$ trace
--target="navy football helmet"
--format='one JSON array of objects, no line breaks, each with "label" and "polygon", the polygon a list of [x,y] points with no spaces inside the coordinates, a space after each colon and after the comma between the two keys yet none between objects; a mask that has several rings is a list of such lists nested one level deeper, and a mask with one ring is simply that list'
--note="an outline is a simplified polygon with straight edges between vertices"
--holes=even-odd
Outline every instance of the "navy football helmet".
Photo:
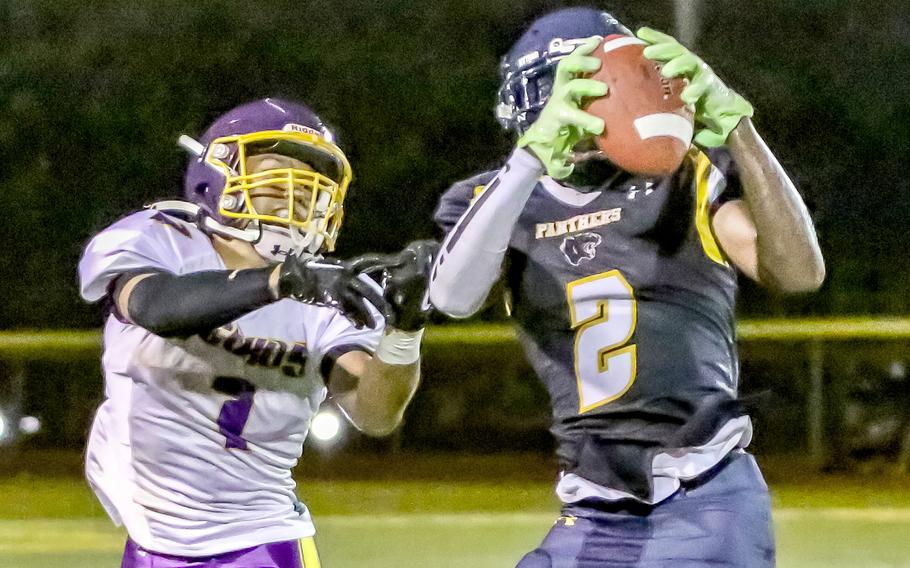
[{"label": "navy football helmet", "polygon": [[577,7],[558,10],[536,19],[503,58],[500,66],[501,84],[496,112],[497,119],[504,128],[512,129],[521,135],[534,121],[550,96],[555,76],[555,67],[559,60],[571,53],[586,38],[597,35],[604,37],[615,34],[632,35],[630,31],[608,13],[592,8]]}]

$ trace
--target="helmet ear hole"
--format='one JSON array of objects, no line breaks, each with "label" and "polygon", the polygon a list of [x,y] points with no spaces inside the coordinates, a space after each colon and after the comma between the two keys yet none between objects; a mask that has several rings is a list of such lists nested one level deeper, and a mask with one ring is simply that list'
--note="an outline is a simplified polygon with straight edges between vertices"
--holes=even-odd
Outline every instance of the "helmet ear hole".
[{"label": "helmet ear hole", "polygon": [[197,184],[194,188],[194,191],[197,196],[203,196],[205,193],[208,187],[208,185],[204,183],[199,183],[201,184]]}]

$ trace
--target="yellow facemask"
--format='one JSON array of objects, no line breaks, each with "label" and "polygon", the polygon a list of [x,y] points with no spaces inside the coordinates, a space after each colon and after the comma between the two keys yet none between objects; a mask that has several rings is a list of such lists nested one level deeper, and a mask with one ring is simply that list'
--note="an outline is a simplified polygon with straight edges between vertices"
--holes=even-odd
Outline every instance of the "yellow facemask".
[{"label": "yellow facemask", "polygon": [[[226,183],[219,202],[219,214],[226,218],[256,220],[262,223],[295,229],[312,239],[318,239],[326,251],[333,251],[344,215],[343,203],[351,177],[351,168],[345,155],[335,144],[314,132],[284,131],[275,130],[217,138],[208,147],[205,159],[210,165],[224,172]],[[250,171],[248,160],[253,155],[272,153],[294,158],[313,166],[313,169],[288,167],[254,172]],[[280,215],[257,211],[253,201],[258,189],[283,191],[287,206]]]}]

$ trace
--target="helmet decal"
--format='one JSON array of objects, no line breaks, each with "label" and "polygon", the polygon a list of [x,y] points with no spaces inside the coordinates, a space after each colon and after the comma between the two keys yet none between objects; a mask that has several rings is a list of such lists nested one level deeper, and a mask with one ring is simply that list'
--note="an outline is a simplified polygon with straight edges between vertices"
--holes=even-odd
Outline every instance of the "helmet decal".
[{"label": "helmet decal", "polygon": [[301,132],[315,135],[319,136],[323,135],[323,132],[320,132],[312,128],[298,124],[292,123],[288,123],[283,126],[281,130],[289,132]]}]

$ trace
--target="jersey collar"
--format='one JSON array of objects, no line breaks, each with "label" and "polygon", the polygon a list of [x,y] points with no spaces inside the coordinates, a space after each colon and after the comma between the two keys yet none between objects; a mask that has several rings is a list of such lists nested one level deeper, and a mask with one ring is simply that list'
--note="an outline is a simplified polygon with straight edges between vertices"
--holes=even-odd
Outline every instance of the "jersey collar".
[{"label": "jersey collar", "polygon": [[602,190],[597,190],[589,192],[581,192],[561,184],[549,176],[544,175],[540,177],[540,182],[544,189],[555,199],[567,205],[574,207],[582,207],[589,204],[598,198],[602,194]]}]

